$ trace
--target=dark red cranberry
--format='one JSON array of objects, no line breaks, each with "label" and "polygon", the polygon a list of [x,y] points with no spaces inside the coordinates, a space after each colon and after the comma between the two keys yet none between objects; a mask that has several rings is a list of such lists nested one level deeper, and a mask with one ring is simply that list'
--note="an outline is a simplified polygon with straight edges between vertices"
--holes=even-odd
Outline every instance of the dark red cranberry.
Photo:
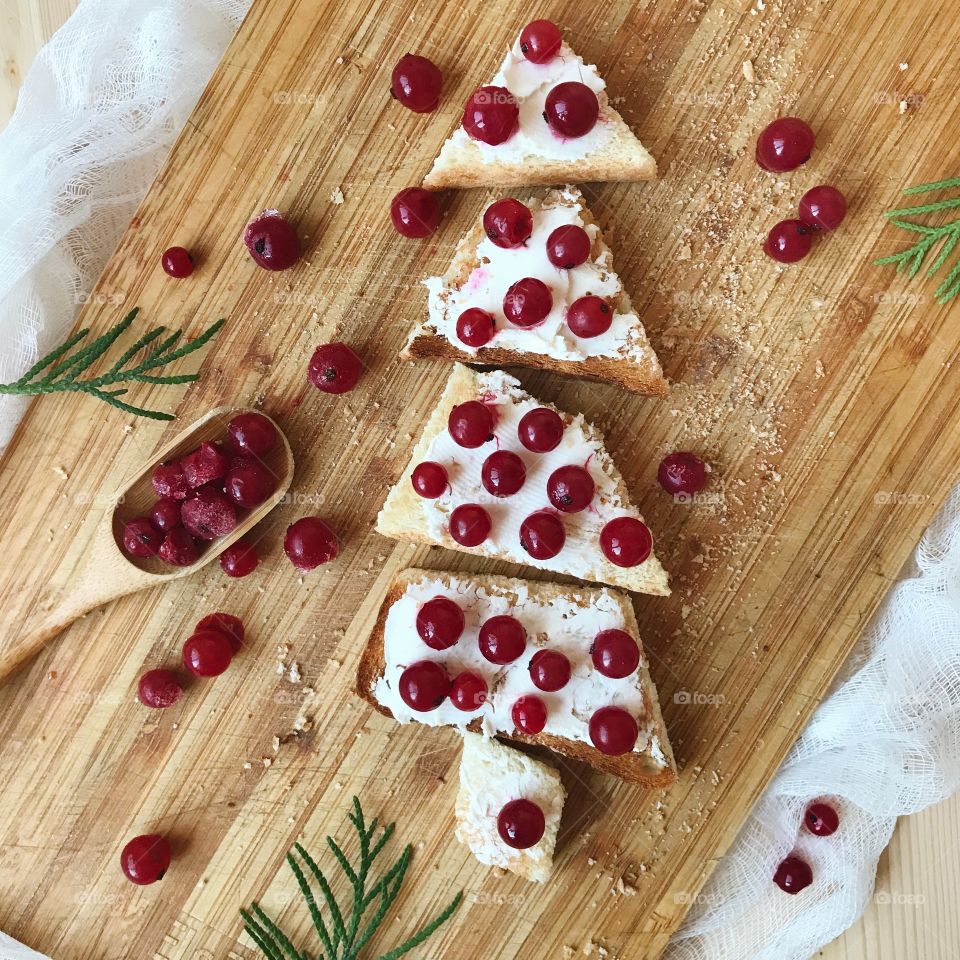
[{"label": "dark red cranberry", "polygon": [[220,554],[219,561],[221,568],[226,575],[235,578],[242,578],[252,573],[258,565],[259,557],[255,546],[244,539],[240,539],[228,547]]},{"label": "dark red cranberry", "polygon": [[780,221],[771,228],[763,247],[765,253],[773,259],[781,263],[794,263],[802,259],[809,253],[812,243],[812,228],[797,219]]},{"label": "dark red cranberry", "polygon": [[242,621],[236,616],[221,612],[215,612],[204,617],[195,625],[194,630],[195,634],[212,630],[222,633],[227,639],[234,654],[240,651],[244,643],[245,631]]},{"label": "dark red cranberry", "polygon": [[632,750],[637,739],[639,731],[635,718],[621,707],[603,707],[595,712],[589,721],[589,733],[592,744],[603,754],[614,756],[625,754]]},{"label": "dark red cranberry", "polygon": [[619,517],[607,523],[602,530],[600,536],[601,549],[607,559],[616,566],[627,568],[636,566],[644,562],[652,553],[652,537],[649,530],[643,522],[638,519],[630,517]]},{"label": "dark red cranberry", "polygon": [[589,257],[592,245],[589,236],[585,230],[576,224],[565,224],[554,229],[548,237],[546,244],[547,257],[554,266],[560,269],[572,269],[584,263]]},{"label": "dark red cranberry", "polygon": [[139,885],[149,885],[161,879],[169,868],[171,860],[170,846],[165,837],[155,834],[136,836],[124,846],[120,858],[121,869],[126,877],[133,883]]},{"label": "dark red cranberry", "polygon": [[569,682],[571,674],[571,667],[569,659],[563,654],[558,651],[550,650],[540,650],[530,659],[529,670],[532,682],[539,689],[546,692],[554,692],[560,690]]},{"label": "dark red cranberry", "polygon": [[706,467],[704,461],[691,452],[685,451],[676,451],[664,457],[658,469],[658,480],[663,489],[670,494],[691,496],[703,489],[706,483]]},{"label": "dark red cranberry", "polygon": [[551,559],[561,552],[565,542],[565,530],[562,520],[554,513],[547,511],[540,511],[532,514],[522,521],[520,528],[520,545],[533,558],[539,560]]},{"label": "dark red cranberry", "polygon": [[509,615],[496,615],[486,620],[479,631],[478,646],[485,659],[497,665],[505,665],[514,661],[522,655],[526,646],[526,632],[519,620]]},{"label": "dark red cranberry", "polygon": [[277,439],[277,430],[273,422],[266,416],[252,411],[234,416],[227,425],[227,436],[230,449],[236,454],[263,457],[273,449]]},{"label": "dark red cranberry", "polygon": [[244,231],[243,240],[251,256],[259,266],[272,271],[282,271],[294,265],[300,257],[300,241],[293,227],[275,210],[267,210],[248,223]]},{"label": "dark red cranberry", "polygon": [[550,452],[559,445],[563,437],[564,425],[562,418],[553,410],[541,407],[528,411],[521,419],[518,425],[518,437],[522,445],[531,452],[542,453]]},{"label": "dark red cranberry", "polygon": [[562,37],[559,29],[551,20],[541,19],[530,22],[524,27],[520,35],[520,48],[524,57],[532,63],[543,64],[557,56],[562,46]]},{"label": "dark red cranberry", "polygon": [[168,461],[156,466],[152,478],[152,485],[159,497],[180,500],[185,499],[188,494],[189,490],[181,465],[179,461]]},{"label": "dark red cranberry", "polygon": [[439,596],[433,598],[422,605],[416,616],[416,627],[418,635],[428,647],[440,651],[450,648],[457,643],[464,629],[465,619],[463,611],[457,603],[447,597]]},{"label": "dark red cranberry", "polygon": [[163,270],[170,276],[176,278],[185,278],[194,272],[194,262],[188,250],[182,247],[175,246],[167,249],[163,252],[161,260]]},{"label": "dark red cranberry", "polygon": [[481,469],[481,478],[484,488],[493,495],[499,497],[508,497],[514,495],[523,487],[526,477],[526,468],[521,458],[514,453],[504,450],[498,450],[486,457]]},{"label": "dark red cranberry", "polygon": [[503,312],[509,322],[521,328],[530,328],[544,321],[552,309],[553,301],[550,289],[539,279],[527,277],[517,281],[508,289],[503,301]]},{"label": "dark red cranberry", "polygon": [[476,401],[467,401],[452,408],[448,418],[448,430],[453,440],[460,446],[471,449],[479,447],[493,438],[495,419],[494,413],[488,405]]},{"label": "dark red cranberry", "polygon": [[496,332],[495,320],[492,314],[479,308],[468,308],[459,315],[456,326],[457,334],[460,341],[473,348],[479,348],[484,346],[492,340]]},{"label": "dark red cranberry", "polygon": [[478,710],[487,702],[488,688],[485,680],[478,673],[471,671],[464,671],[456,676],[452,681],[449,696],[451,701],[456,708],[462,711],[467,712]]},{"label": "dark red cranberry", "polygon": [[143,705],[153,708],[166,708],[176,703],[182,694],[182,688],[176,674],[169,670],[163,669],[155,669],[142,674],[138,683],[138,699]]},{"label": "dark red cranberry", "polygon": [[531,236],[533,228],[533,220],[531,212],[527,206],[513,198],[504,198],[493,203],[483,213],[483,227],[487,236],[496,246],[506,249],[516,248],[523,245]]},{"label": "dark red cranberry", "polygon": [[482,86],[475,91],[468,100],[463,113],[462,122],[463,128],[472,139],[481,141],[489,145],[498,145],[506,141],[517,131],[519,124],[519,108],[516,100],[507,88],[495,86]]},{"label": "dark red cranberry", "polygon": [[575,81],[568,81],[559,84],[552,88],[546,97],[544,117],[548,125],[558,135],[565,138],[578,138],[589,132],[596,124],[599,114],[599,103],[595,93],[585,84]]},{"label": "dark red cranberry", "polygon": [[545,819],[541,807],[529,800],[521,798],[509,802],[501,809],[497,819],[498,832],[504,843],[515,849],[527,849],[537,844],[543,836],[545,829]]},{"label": "dark red cranberry", "polygon": [[256,507],[267,500],[275,492],[277,485],[277,478],[262,461],[253,457],[235,457],[230,463],[225,480],[226,494],[238,505],[248,509]]},{"label": "dark red cranberry", "polygon": [[323,392],[334,394],[342,394],[354,389],[362,374],[364,367],[359,356],[348,346],[342,343],[332,343],[319,346],[315,351],[308,366],[308,378],[313,385]]},{"label": "dark red cranberry", "polygon": [[837,228],[843,220],[847,211],[846,199],[840,191],[830,185],[818,185],[807,191],[799,200],[798,215],[800,220],[816,231],[829,231]]},{"label": "dark red cranberry", "polygon": [[491,531],[492,523],[489,513],[481,506],[477,504],[465,504],[457,507],[451,513],[449,523],[450,534],[453,540],[464,547],[476,547],[487,539]]},{"label": "dark red cranberry", "polygon": [[163,498],[155,502],[151,512],[150,519],[152,524],[160,531],[166,532],[181,525],[180,502],[169,498]]},{"label": "dark red cranberry", "polygon": [[608,304],[601,298],[591,295],[587,295],[576,300],[569,307],[566,314],[566,322],[571,331],[578,337],[586,339],[595,337],[603,334],[610,328],[613,318],[613,312]]},{"label": "dark red cranberry", "polygon": [[419,239],[431,235],[438,227],[440,215],[436,195],[430,191],[417,187],[409,187],[396,194],[391,203],[390,214],[393,225],[400,234],[409,238]]},{"label": "dark red cranberry", "polygon": [[426,499],[437,499],[445,492],[449,484],[447,471],[441,464],[431,461],[426,461],[417,465],[412,472],[411,481],[414,489],[418,495]]},{"label": "dark red cranberry", "polygon": [[790,855],[779,864],[773,878],[776,885],[783,891],[790,894],[797,894],[811,884],[813,880],[812,870],[809,864],[796,855]]},{"label": "dark red cranberry", "polygon": [[615,629],[600,630],[591,647],[592,662],[599,673],[609,678],[618,679],[631,675],[640,664],[640,649],[635,639],[623,630]]},{"label": "dark red cranberry", "polygon": [[218,630],[205,630],[190,637],[183,646],[183,663],[190,672],[200,677],[211,677],[220,675],[229,667],[233,653],[229,638]]},{"label": "dark red cranberry", "polygon": [[839,828],[839,816],[835,808],[826,803],[817,802],[810,805],[805,811],[804,822],[808,830],[812,833],[819,836],[830,836]]},{"label": "dark red cranberry", "polygon": [[284,539],[284,549],[287,556],[298,570],[306,572],[335,559],[339,552],[339,542],[334,532],[324,521],[317,517],[303,517],[288,527]]},{"label": "dark red cranberry", "polygon": [[531,736],[541,733],[545,727],[547,718],[547,709],[542,699],[534,695],[525,695],[517,699],[511,710],[511,716],[516,728],[522,732]]},{"label": "dark red cranberry", "polygon": [[595,485],[590,473],[584,468],[573,464],[559,468],[550,475],[547,482],[547,492],[550,502],[556,509],[566,513],[574,513],[586,509],[594,499]]},{"label": "dark red cranberry", "polygon": [[424,660],[413,663],[402,671],[398,684],[398,691],[402,700],[411,709],[418,712],[426,712],[435,709],[443,703],[449,693],[451,684],[449,676],[441,665],[433,661]]},{"label": "dark red cranberry", "polygon": [[416,113],[432,112],[437,107],[442,85],[442,73],[429,58],[408,53],[399,60],[393,69],[391,80],[391,95],[404,106]]},{"label": "dark red cranberry", "polygon": [[765,169],[774,172],[786,172],[798,167],[809,159],[814,147],[815,139],[813,131],[804,121],[794,117],[784,117],[771,122],[759,135],[756,147],[756,162]]},{"label": "dark red cranberry", "polygon": [[142,558],[156,556],[159,551],[164,538],[162,532],[156,528],[149,518],[143,517],[125,522],[122,540],[124,551],[131,556]]},{"label": "dark red cranberry", "polygon": [[178,527],[166,533],[158,551],[159,557],[171,565],[180,566],[190,566],[199,559],[200,551],[194,540],[184,528]]},{"label": "dark red cranberry", "polygon": [[180,462],[187,484],[191,489],[195,489],[217,480],[222,480],[226,475],[230,462],[229,458],[213,443],[204,442],[195,450],[182,457]]},{"label": "dark red cranberry", "polygon": [[236,506],[223,491],[213,486],[206,486],[197,490],[182,503],[181,518],[183,526],[191,536],[197,539],[208,541],[228,534],[234,530],[237,524]]}]

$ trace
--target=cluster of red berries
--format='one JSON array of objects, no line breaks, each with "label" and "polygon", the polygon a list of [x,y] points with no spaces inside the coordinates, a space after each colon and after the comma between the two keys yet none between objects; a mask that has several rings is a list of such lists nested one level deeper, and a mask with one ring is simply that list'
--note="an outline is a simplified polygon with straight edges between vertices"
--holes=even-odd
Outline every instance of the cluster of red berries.
[{"label": "cluster of red berries", "polygon": [[[833,186],[822,184],[809,189],[799,201],[797,218],[780,221],[770,231],[764,244],[764,252],[773,259],[782,263],[793,263],[802,259],[810,252],[813,234],[835,230],[844,219],[847,209],[845,196]],[[803,120],[793,117],[776,119],[761,132],[756,144],[756,160],[761,167],[772,172],[786,172],[797,168],[809,159],[813,150],[815,139],[813,131]]]},{"label": "cluster of red berries", "polygon": [[[795,894],[809,886],[813,880],[813,873],[809,864],[796,854],[791,854],[779,864],[773,878],[776,885],[786,893]],[[822,801],[809,804],[804,815],[804,824],[807,830],[817,836],[823,837],[832,835],[839,827],[839,815],[834,807]]]}]

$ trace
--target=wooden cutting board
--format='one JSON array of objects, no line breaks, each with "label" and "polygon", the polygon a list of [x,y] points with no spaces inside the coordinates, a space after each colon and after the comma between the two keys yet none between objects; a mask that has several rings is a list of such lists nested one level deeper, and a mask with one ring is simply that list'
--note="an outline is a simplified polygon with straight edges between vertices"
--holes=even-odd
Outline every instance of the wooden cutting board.
[{"label": "wooden cutting board", "polygon": [[[349,796],[360,794],[368,813],[395,820],[416,851],[399,909],[372,946],[387,951],[463,887],[467,902],[419,957],[548,958],[602,944],[613,958],[656,957],[817,703],[951,484],[960,458],[957,308],[936,306],[930,283],[904,281],[870,263],[904,242],[881,218],[906,185],[956,174],[952,62],[960,28],[933,3],[562,3],[520,12],[504,0],[444,5],[276,0],[256,3],[80,318],[101,331],[138,303],[145,322],[200,329],[220,315],[229,321],[203,362],[203,380],[187,390],[139,387],[135,399],[176,410],[184,423],[217,404],[259,404],[283,424],[298,457],[292,499],[261,526],[262,567],[249,579],[230,582],[215,568],[89,614],[0,693],[0,928],[59,959],[255,957],[236,910],[258,896],[313,950],[308,917],[282,862],[295,839],[323,857],[327,832],[346,836]],[[635,604],[683,772],[675,789],[654,795],[564,762],[569,798],[554,881],[541,888],[481,868],[452,838],[458,746],[452,733],[391,725],[350,695],[354,664],[390,577],[404,566],[530,572],[386,541],[372,531],[373,518],[443,385],[447,367],[399,362],[395,354],[426,302],[420,278],[443,269],[459,236],[489,200],[481,191],[446,194],[444,226],[425,243],[398,239],[386,219],[390,196],[422,178],[470,90],[492,76],[507,45],[534,12],[560,21],[577,50],[601,67],[621,111],[661,162],[660,182],[584,188],[675,388],[666,401],[636,399],[609,387],[521,371],[522,383],[538,396],[598,421],[653,529],[676,591],[668,600],[637,596]],[[128,418],[82,397],[45,396],[30,409],[0,471],[3,643],[10,644],[49,584],[68,580],[92,531],[91,502],[115,489],[178,428]],[[158,715],[134,702],[135,680],[144,669],[174,663],[193,622],[216,608],[243,616],[251,642],[224,677],[191,687],[179,705]],[[849,221],[799,265],[781,270],[760,254],[760,239],[810,185],[832,181],[850,198]],[[254,267],[238,239],[251,214],[275,205],[297,224],[309,251],[298,268],[273,277]],[[819,135],[813,160],[791,176],[767,175],[752,160],[755,133],[782,112],[806,117]],[[280,550],[285,525],[308,512],[327,517],[345,542],[339,561],[298,581]],[[389,68],[408,49],[434,58],[447,79],[440,112],[416,117],[388,98]],[[335,337],[353,343],[369,367],[359,389],[339,399],[306,388],[305,365],[315,344]],[[118,872],[118,851],[133,834],[155,831],[171,836],[176,863],[158,886],[135,889]],[[659,457],[677,447],[698,450],[714,467],[706,497],[676,505],[654,482]],[[175,283],[159,271],[159,251],[176,242],[193,248],[201,262],[193,278]],[[277,662],[298,665],[300,684],[277,672]],[[291,735],[299,715],[310,721],[303,736]]]}]

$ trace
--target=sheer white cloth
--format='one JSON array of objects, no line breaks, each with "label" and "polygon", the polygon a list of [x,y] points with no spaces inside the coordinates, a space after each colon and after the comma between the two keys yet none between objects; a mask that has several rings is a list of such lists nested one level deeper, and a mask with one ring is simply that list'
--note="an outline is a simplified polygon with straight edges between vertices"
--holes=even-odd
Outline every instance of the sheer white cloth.
[{"label": "sheer white cloth", "polygon": [[[804,960],[856,920],[870,899],[878,857],[888,842],[897,817],[941,800],[960,786],[960,493],[954,492],[922,542],[908,577],[893,590],[832,693],[803,734],[669,948],[670,960],[705,958]],[[250,0],[83,0],[76,13],[40,53],[23,86],[16,114],[0,137],[0,218],[4,239],[0,271],[0,383],[12,380],[63,339],[246,11]],[[795,848],[809,860],[818,879],[803,896],[780,894],[770,881],[778,860]],[[826,840],[797,829],[807,801],[832,797],[843,817],[840,832]],[[26,404],[4,396],[0,400],[0,449],[6,444]],[[21,956],[0,938],[0,955]]]}]

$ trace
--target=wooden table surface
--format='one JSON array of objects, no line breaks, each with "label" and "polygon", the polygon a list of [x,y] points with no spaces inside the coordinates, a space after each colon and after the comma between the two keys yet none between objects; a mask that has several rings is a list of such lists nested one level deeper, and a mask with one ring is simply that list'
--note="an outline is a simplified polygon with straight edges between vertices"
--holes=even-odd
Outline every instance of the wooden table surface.
[{"label": "wooden table surface", "polygon": [[[906,960],[955,957],[960,937],[960,919],[954,905],[960,890],[960,870],[955,843],[950,840],[960,829],[960,795],[901,822],[879,866],[876,901],[857,924],[821,952],[820,956],[833,960]],[[75,5],[76,0],[6,0],[0,12],[0,125],[5,123],[15,104],[16,92],[36,50],[63,21]],[[914,58],[922,60],[922,49],[914,49]]]}]

